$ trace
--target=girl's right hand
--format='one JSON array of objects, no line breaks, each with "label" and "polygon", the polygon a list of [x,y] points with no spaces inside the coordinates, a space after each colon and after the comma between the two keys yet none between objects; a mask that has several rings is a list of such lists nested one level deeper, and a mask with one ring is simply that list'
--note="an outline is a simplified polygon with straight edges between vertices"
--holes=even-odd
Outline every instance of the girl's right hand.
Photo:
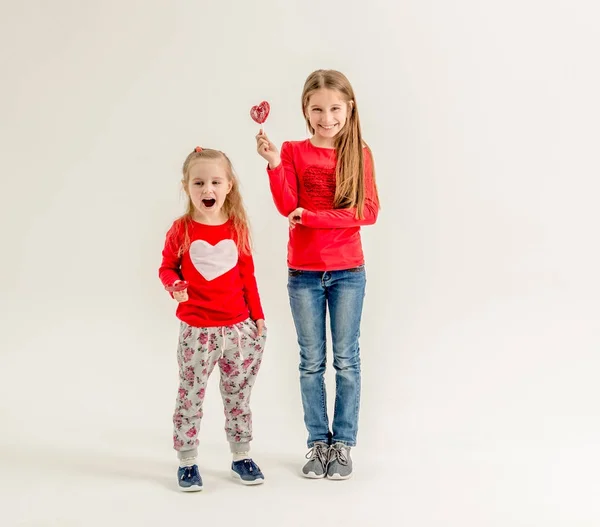
[{"label": "girl's right hand", "polygon": [[256,137],[257,145],[257,151],[261,157],[262,157],[268,162],[271,169],[276,168],[281,162],[279,152],[275,145],[270,141],[267,135],[263,133],[262,128]]},{"label": "girl's right hand", "polygon": [[[187,287],[186,289],[179,291],[175,291],[171,294],[173,294],[173,298],[179,303],[188,301],[189,299],[187,291]],[[173,285],[177,284],[177,283],[181,282],[181,280],[177,280]]]}]

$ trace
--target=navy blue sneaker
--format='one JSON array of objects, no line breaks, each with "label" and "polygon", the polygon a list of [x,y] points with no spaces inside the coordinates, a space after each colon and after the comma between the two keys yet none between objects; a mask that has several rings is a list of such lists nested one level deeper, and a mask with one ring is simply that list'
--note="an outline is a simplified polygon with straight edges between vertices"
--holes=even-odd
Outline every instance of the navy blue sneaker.
[{"label": "navy blue sneaker", "polygon": [[246,485],[256,485],[264,483],[264,476],[258,466],[250,459],[246,459],[239,461],[234,461],[232,464],[231,471],[232,477],[239,480]]},{"label": "navy blue sneaker", "polygon": [[178,482],[180,490],[187,492],[201,491],[203,487],[202,481],[197,464],[189,467],[179,467],[178,472]]}]

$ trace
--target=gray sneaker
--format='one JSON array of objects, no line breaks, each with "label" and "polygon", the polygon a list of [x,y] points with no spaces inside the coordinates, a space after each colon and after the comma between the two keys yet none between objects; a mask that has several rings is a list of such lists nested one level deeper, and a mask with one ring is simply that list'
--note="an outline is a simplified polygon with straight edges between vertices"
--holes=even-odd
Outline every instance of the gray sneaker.
[{"label": "gray sneaker", "polygon": [[306,458],[310,460],[303,467],[302,472],[305,477],[315,479],[324,478],[327,470],[328,456],[328,450],[329,448],[327,444],[322,442],[316,442],[306,455]]},{"label": "gray sneaker", "polygon": [[350,478],[352,474],[352,462],[350,454],[350,448],[342,443],[336,443],[329,448],[327,475],[328,479],[343,480]]}]

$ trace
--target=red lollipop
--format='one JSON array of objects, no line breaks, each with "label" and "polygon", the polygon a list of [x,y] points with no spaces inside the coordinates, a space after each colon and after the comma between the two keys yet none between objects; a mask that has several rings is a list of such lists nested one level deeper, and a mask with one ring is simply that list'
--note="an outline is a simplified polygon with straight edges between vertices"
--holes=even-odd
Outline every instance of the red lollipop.
[{"label": "red lollipop", "polygon": [[[251,118],[257,123],[263,125],[267,118],[269,114],[270,110],[270,104],[266,101],[262,101],[260,104],[251,108],[250,113]],[[264,126],[261,126],[261,128],[264,132]]]},{"label": "red lollipop", "polygon": [[186,281],[180,281],[170,286],[166,286],[165,289],[170,292],[177,292],[185,290],[188,286],[188,282]]}]

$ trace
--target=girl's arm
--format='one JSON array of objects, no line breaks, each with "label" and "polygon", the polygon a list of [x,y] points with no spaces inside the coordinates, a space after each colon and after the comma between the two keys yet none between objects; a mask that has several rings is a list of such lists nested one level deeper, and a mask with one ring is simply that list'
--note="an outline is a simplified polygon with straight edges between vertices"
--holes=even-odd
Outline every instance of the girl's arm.
[{"label": "girl's arm", "polygon": [[357,218],[357,208],[337,209],[332,209],[315,211],[303,210],[300,222],[303,225],[310,228],[344,228],[368,225],[372,225],[377,221],[379,210],[379,204],[375,185],[373,177],[373,168],[371,156],[367,153],[365,163],[365,201],[363,213],[364,218],[360,219]]},{"label": "girl's arm", "polygon": [[264,318],[264,314],[262,308],[254,271],[254,264],[252,254],[244,254],[240,253],[238,261],[239,270],[243,285],[244,295],[252,320],[256,321]]},{"label": "girl's arm", "polygon": [[179,249],[179,245],[177,242],[177,228],[175,223],[168,232],[166,236],[165,244],[162,253],[162,262],[158,273],[161,281],[165,287],[171,286],[176,280],[182,280],[180,273],[181,258],[178,254]]},{"label": "girl's arm", "polygon": [[284,142],[281,149],[281,162],[274,168],[267,167],[267,172],[269,176],[270,187],[274,202],[278,211],[286,218],[298,205],[298,181],[292,155],[292,147],[288,142]]}]

